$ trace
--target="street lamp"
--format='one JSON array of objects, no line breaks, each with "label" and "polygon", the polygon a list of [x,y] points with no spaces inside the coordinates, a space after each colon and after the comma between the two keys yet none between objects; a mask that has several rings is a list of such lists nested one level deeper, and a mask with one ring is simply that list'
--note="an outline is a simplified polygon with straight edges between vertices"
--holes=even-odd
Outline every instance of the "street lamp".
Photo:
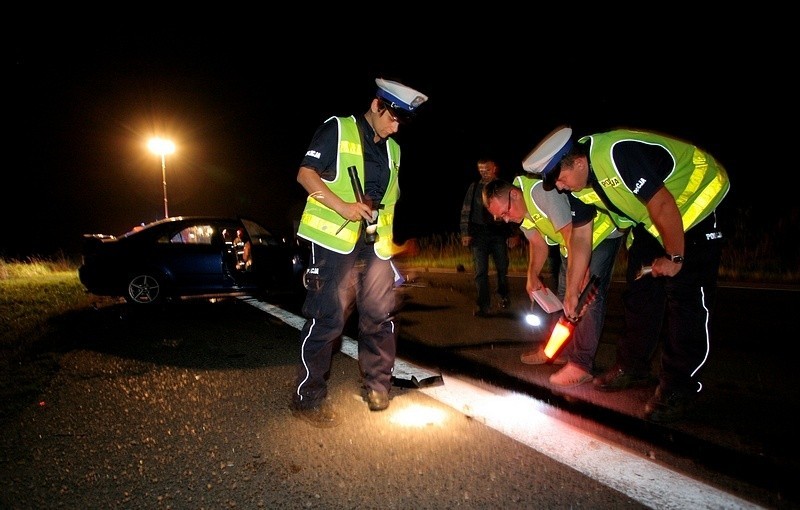
[{"label": "street lamp", "polygon": [[174,153],[175,149],[174,143],[168,140],[160,138],[154,138],[149,141],[148,146],[150,151],[161,156],[162,179],[163,183],[163,190],[164,210],[165,218],[169,218],[168,210],[167,187],[165,165],[165,155]]}]

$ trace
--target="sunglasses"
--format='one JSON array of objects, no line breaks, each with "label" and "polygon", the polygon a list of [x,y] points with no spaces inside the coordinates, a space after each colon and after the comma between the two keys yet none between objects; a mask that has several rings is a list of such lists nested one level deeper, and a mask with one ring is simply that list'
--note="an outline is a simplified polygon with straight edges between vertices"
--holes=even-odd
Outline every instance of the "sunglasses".
[{"label": "sunglasses", "polygon": [[403,110],[399,110],[394,107],[393,104],[384,100],[381,100],[382,105],[389,117],[392,122],[397,122],[400,124],[406,124],[410,123],[413,118],[413,114],[408,113]]},{"label": "sunglasses", "polygon": [[392,122],[396,122],[400,123],[401,122],[397,115],[395,113],[391,108],[387,107],[386,110],[385,110],[389,117]]}]

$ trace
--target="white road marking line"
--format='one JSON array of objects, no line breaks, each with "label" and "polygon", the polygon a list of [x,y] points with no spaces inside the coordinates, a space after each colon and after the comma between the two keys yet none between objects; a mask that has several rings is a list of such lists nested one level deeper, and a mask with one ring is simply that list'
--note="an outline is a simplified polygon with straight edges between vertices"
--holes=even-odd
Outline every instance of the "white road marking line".
[{"label": "white road marking line", "polygon": [[[651,508],[696,508],[757,509],[762,507],[705,484],[596,437],[539,411],[547,405],[526,395],[498,388],[489,391],[460,378],[442,374],[445,384],[418,390],[427,395],[529,447],[606,485]],[[278,318],[299,330],[305,322],[303,318],[277,307],[253,298],[239,298],[244,301]],[[437,375],[398,358],[395,365],[405,373]],[[357,341],[344,336],[341,352],[357,360]]]},{"label": "white road marking line", "polygon": [[752,509],[761,507],[674,471],[556,419],[540,411],[547,405],[528,396],[498,388],[494,391],[485,390],[459,378],[443,375],[445,385],[419,390],[424,393],[457,410],[577,471],[614,489],[649,507],[656,508],[703,508]]}]

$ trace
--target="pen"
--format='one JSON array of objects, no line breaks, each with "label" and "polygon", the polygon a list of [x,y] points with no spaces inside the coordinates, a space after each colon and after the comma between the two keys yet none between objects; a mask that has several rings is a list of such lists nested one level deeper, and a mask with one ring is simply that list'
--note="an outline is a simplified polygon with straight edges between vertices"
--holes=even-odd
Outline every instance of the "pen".
[{"label": "pen", "polygon": [[346,219],[345,221],[339,228],[334,235],[338,235],[341,231],[341,230],[351,221]]}]

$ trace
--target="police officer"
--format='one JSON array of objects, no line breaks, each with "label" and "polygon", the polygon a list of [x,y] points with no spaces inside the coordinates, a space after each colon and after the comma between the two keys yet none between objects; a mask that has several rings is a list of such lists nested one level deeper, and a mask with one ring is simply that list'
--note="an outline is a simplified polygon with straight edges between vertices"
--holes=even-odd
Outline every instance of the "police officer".
[{"label": "police officer", "polygon": [[[541,180],[530,175],[518,175],[512,184],[499,180],[489,183],[484,189],[483,201],[488,211],[496,218],[519,224],[529,242],[529,251],[526,290],[532,302],[534,291],[542,289],[544,285],[539,276],[549,251],[549,244],[558,246],[562,258],[558,273],[558,299],[564,299],[568,261],[568,241],[571,237],[572,217],[580,212],[573,212],[568,197],[554,190],[545,191]],[[579,207],[594,218],[590,273],[600,278],[597,295],[575,328],[571,341],[553,361],[544,352],[545,344],[540,344],[521,355],[520,359],[524,364],[537,365],[549,363],[566,365],[549,377],[550,384],[561,387],[572,387],[591,381],[593,377],[594,360],[603,328],[606,306],[606,297],[612,275],[617,254],[622,243],[623,234],[616,226],[609,215],[596,211],[592,206],[578,202]],[[523,164],[524,169],[527,164],[527,159]]]},{"label": "police officer", "polygon": [[[400,147],[392,137],[401,125],[411,120],[428,97],[414,89],[397,82],[378,78],[376,94],[363,116],[330,117],[317,129],[299,168],[297,180],[308,193],[297,235],[311,242],[311,258],[305,277],[307,293],[302,312],[307,321],[301,331],[301,356],[293,399],[293,414],[315,426],[328,427],[337,425],[336,413],[327,395],[327,376],[330,369],[334,347],[355,304],[359,314],[359,364],[364,386],[364,399],[371,411],[381,411],[389,407],[389,394],[396,352],[395,298],[393,289],[396,272],[391,262],[395,247],[392,237],[395,206],[399,196],[398,173],[400,165]],[[358,184],[362,185],[363,197],[359,200]],[[348,170],[353,167],[352,180]]]},{"label": "police officer", "polygon": [[[715,212],[730,188],[727,172],[711,155],[690,143],[656,133],[621,129],[585,136],[574,142],[571,127],[562,127],[555,130],[538,145],[530,162],[530,170],[539,174],[547,187],[570,193],[569,198],[590,204],[610,215],[620,228],[631,227],[632,242],[628,250],[627,286],[623,296],[627,330],[618,345],[616,366],[594,380],[595,388],[605,391],[617,391],[650,383],[650,359],[656,349],[665,315],[668,330],[662,352],[658,387],[645,407],[645,418],[657,422],[669,422],[683,418],[702,388],[699,376],[709,354],[710,343],[708,326],[716,290],[722,238]],[[591,254],[592,222],[575,216],[570,242],[565,312],[574,316],[581,284]],[[636,278],[642,266],[652,267],[650,275]]]}]

